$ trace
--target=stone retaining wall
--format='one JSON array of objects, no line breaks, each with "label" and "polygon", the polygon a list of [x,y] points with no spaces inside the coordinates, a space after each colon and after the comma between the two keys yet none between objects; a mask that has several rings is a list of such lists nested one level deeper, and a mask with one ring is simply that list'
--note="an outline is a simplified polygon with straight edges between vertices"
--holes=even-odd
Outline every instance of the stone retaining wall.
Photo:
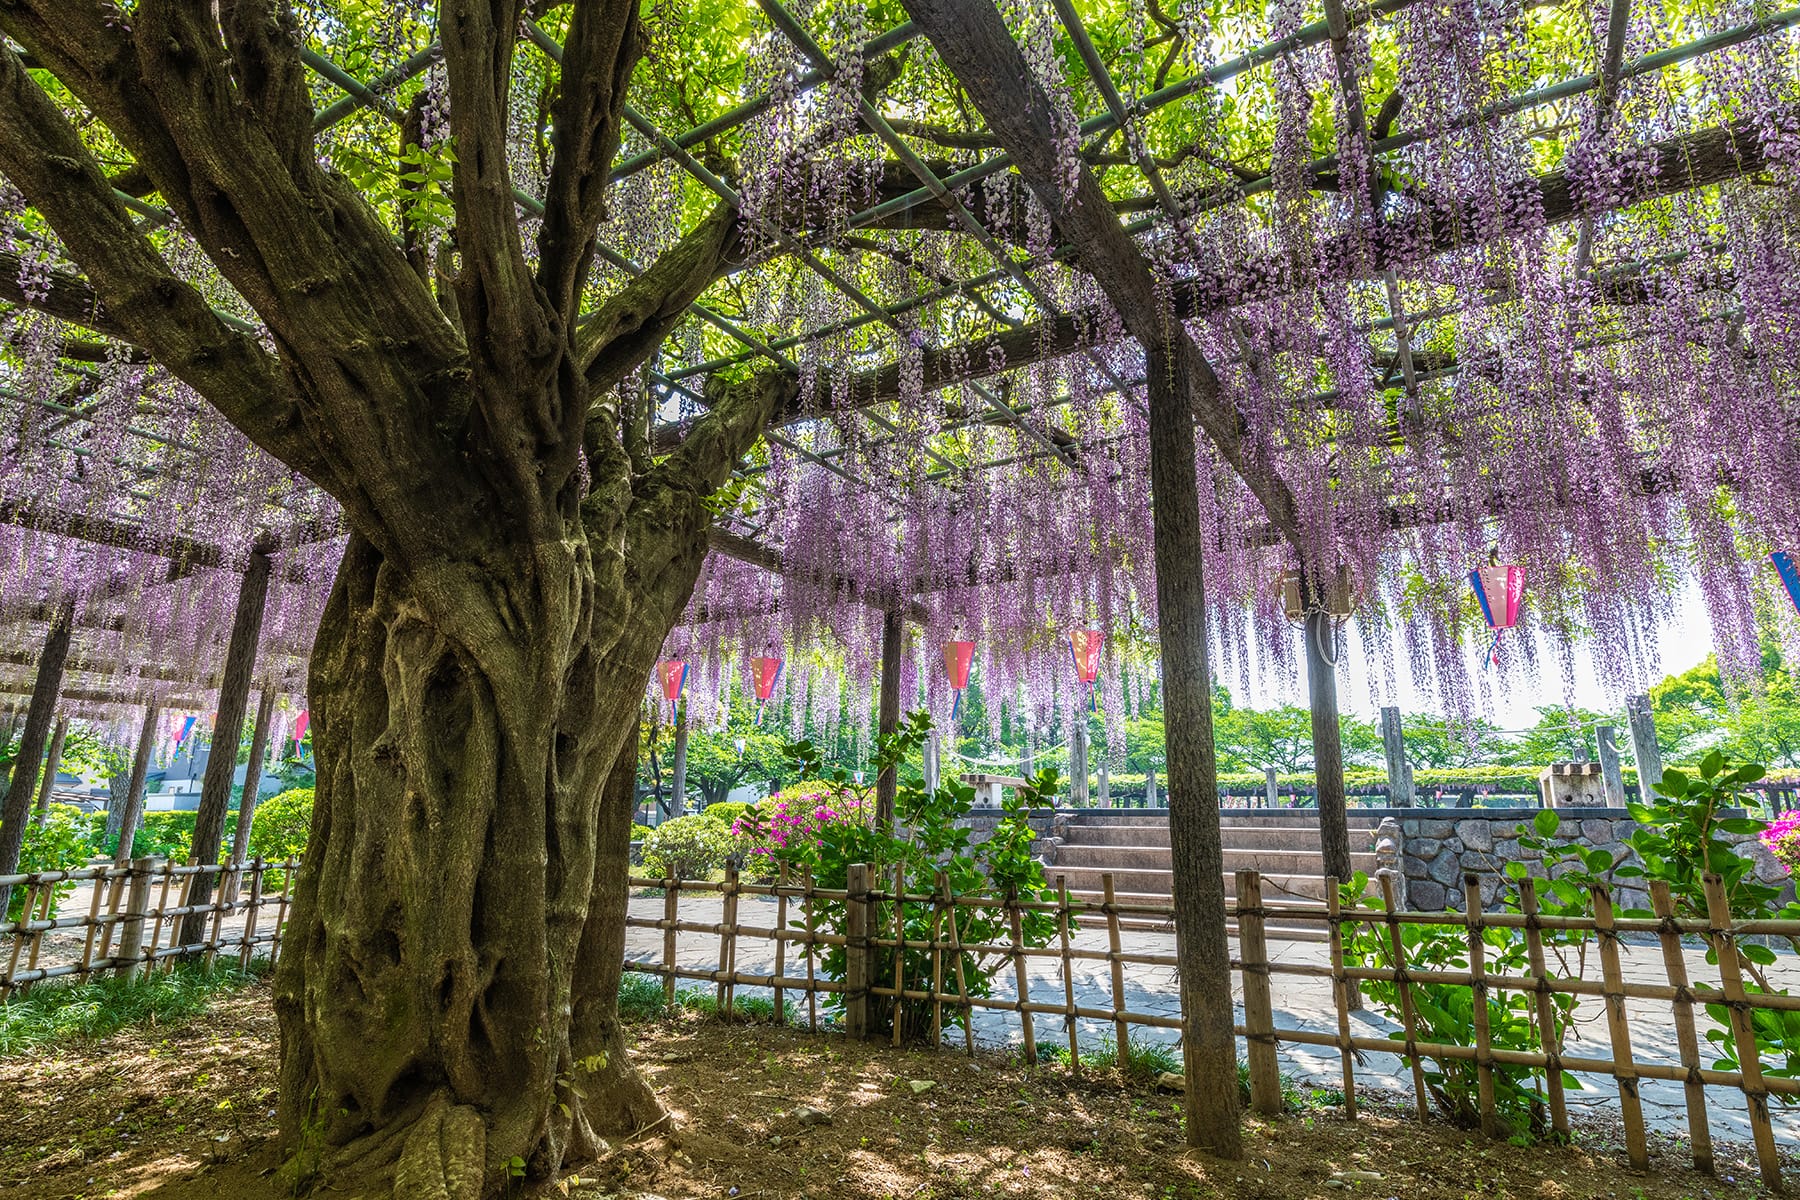
[{"label": "stone retaining wall", "polygon": [[[1503,870],[1509,861],[1524,861],[1535,877],[1546,877],[1539,854],[1520,847],[1517,828],[1530,824],[1540,810],[1535,808],[1481,810],[1395,810],[1383,823],[1383,834],[1395,844],[1394,865],[1404,882],[1404,907],[1421,911],[1463,910],[1462,878],[1471,871],[1479,878],[1483,905],[1492,904],[1505,885]],[[1560,809],[1561,823],[1553,840],[1561,844],[1604,849],[1617,855],[1636,823],[1626,810],[1605,808]],[[1730,837],[1739,844],[1739,852],[1755,860],[1757,877],[1765,883],[1786,885],[1786,898],[1794,898],[1794,883],[1781,863],[1754,836]],[[1613,896],[1618,907],[1648,907],[1648,894],[1632,880],[1623,880]]]}]

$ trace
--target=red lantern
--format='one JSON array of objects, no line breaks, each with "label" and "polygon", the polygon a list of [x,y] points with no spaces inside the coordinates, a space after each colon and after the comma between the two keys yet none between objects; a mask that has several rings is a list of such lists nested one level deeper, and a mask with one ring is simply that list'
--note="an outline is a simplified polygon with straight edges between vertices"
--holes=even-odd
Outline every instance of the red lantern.
[{"label": "red lantern", "polygon": [[1493,664],[1498,665],[1498,646],[1502,632],[1517,625],[1524,591],[1524,570],[1521,566],[1493,563],[1473,570],[1469,578],[1484,617],[1493,633],[1489,656]]},{"label": "red lantern", "polygon": [[1080,682],[1090,689],[1090,709],[1094,706],[1093,687],[1096,682],[1103,639],[1102,631],[1087,629],[1070,630],[1069,638],[1073,660]]},{"label": "red lantern", "polygon": [[751,660],[752,670],[752,680],[757,701],[755,721],[760,726],[764,708],[771,697],[778,680],[784,661],[774,657],[759,657]]},{"label": "red lantern", "polygon": [[672,707],[678,703],[687,678],[688,666],[683,660],[667,660],[658,664],[658,671],[665,696]]},{"label": "red lantern", "polygon": [[944,646],[944,662],[947,677],[956,695],[952,714],[953,718],[959,713],[961,696],[968,684],[974,646],[973,641],[951,641]]}]

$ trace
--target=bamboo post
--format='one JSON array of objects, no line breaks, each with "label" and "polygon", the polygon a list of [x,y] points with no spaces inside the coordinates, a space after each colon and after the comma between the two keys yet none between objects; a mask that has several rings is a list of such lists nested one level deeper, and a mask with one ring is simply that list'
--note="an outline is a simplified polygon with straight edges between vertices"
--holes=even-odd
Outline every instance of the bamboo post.
[{"label": "bamboo post", "polygon": [[1252,1108],[1263,1115],[1280,1115],[1282,1102],[1259,872],[1247,869],[1236,872],[1236,908],[1243,982],[1244,1014]]},{"label": "bamboo post", "polygon": [[1340,1059],[1345,1113],[1346,1118],[1354,1120],[1357,1115],[1353,1054],[1349,1021],[1348,981],[1345,971],[1341,884],[1335,877],[1327,877],[1325,888],[1329,926],[1329,943],[1334,1005],[1338,1023],[1337,1038]]},{"label": "bamboo post", "polygon": [[1103,901],[1108,923],[1108,930],[1112,1009],[1115,1027],[1115,1045],[1121,1063],[1129,1047],[1129,1028],[1125,1019],[1124,976],[1122,957],[1122,941],[1117,911],[1114,877],[1110,871],[1102,874]]},{"label": "bamboo post", "polygon": [[1058,874],[1057,878],[1060,961],[1065,998],[1065,1023],[1069,1044],[1071,1070],[1078,1072],[1080,1068],[1078,1044],[1078,1023],[1070,946],[1070,901],[1065,875]]},{"label": "bamboo post", "polygon": [[107,881],[102,877],[96,877],[92,882],[93,890],[86,927],[83,953],[78,978],[84,983],[91,973],[95,953],[97,938],[103,924],[100,918],[103,897],[107,889]]},{"label": "bamboo post", "polygon": [[1029,977],[1023,947],[1022,915],[1019,907],[1016,887],[1009,886],[1005,900],[1009,925],[1015,976],[1016,997],[1022,1026],[1024,1060],[1028,1066],[1035,1065],[1037,1059],[1033,1015],[1030,1009]]},{"label": "bamboo post", "polygon": [[[120,870],[109,882],[109,892],[106,904],[106,912],[115,919],[119,912],[125,884],[129,871]],[[104,960],[110,955],[116,919],[105,923],[101,931],[97,958]]]},{"label": "bamboo post", "polygon": [[272,935],[270,946],[270,959],[272,963],[278,957],[287,922],[292,888],[299,865],[298,861],[290,858],[284,862],[282,869],[284,877],[281,891],[278,896],[276,922]]},{"label": "bamboo post", "polygon": [[786,961],[785,949],[787,937],[788,898],[786,892],[788,884],[788,866],[783,862],[778,865],[776,902],[777,906],[774,974],[777,980],[774,990],[774,1006],[776,1023],[787,1025],[784,989],[779,981],[785,977]]},{"label": "bamboo post", "polygon": [[1488,988],[1485,960],[1486,956],[1485,929],[1482,919],[1482,902],[1478,876],[1472,871],[1464,874],[1463,884],[1476,1048],[1477,1091],[1480,1121],[1483,1132],[1490,1138],[1503,1138],[1507,1133],[1499,1120],[1496,1104]]},{"label": "bamboo post", "polygon": [[676,999],[676,979],[677,925],[679,906],[679,881],[671,876],[663,880],[664,889],[663,940],[664,996],[665,1010],[673,1010]]},{"label": "bamboo post", "polygon": [[1528,876],[1519,881],[1521,909],[1525,922],[1529,968],[1534,981],[1535,1010],[1541,1048],[1546,1058],[1545,1079],[1553,1133],[1560,1139],[1566,1140],[1570,1133],[1560,1055],[1562,1044],[1561,1033],[1548,976],[1536,892],[1536,881]]},{"label": "bamboo post", "polygon": [[1768,1110],[1768,1093],[1763,1077],[1760,1056],[1751,1022],[1749,1001],[1743,983],[1736,940],[1731,931],[1732,916],[1720,876],[1709,872],[1704,877],[1710,940],[1717,957],[1726,1006],[1728,1010],[1763,1183],[1775,1193],[1783,1190],[1778,1157]]},{"label": "bamboo post", "polygon": [[847,888],[845,997],[846,1031],[853,1038],[866,1039],[869,1034],[869,991],[871,972],[869,939],[870,915],[871,868],[866,864],[851,864],[847,871]]},{"label": "bamboo post", "polygon": [[944,905],[942,893],[942,873],[939,873],[939,886],[934,888],[932,901],[933,907],[931,932],[932,976],[932,1042],[934,1050],[941,1048],[943,977],[942,929],[944,913]]},{"label": "bamboo post", "polygon": [[813,903],[814,880],[809,868],[803,875],[803,917],[806,931],[805,950],[807,981],[807,993],[809,1030],[815,1035],[818,1031],[818,1013],[816,979],[816,957],[815,953],[816,937]]},{"label": "bamboo post", "polygon": [[733,1014],[735,995],[735,959],[738,899],[738,872],[734,865],[726,863],[722,888],[722,916],[720,930],[719,961],[715,998],[719,1011],[728,1018]]},{"label": "bamboo post", "polygon": [[1636,1068],[1633,1060],[1626,1014],[1623,978],[1610,894],[1603,884],[1594,884],[1591,890],[1602,969],[1608,1029],[1614,1061],[1613,1072],[1618,1086],[1628,1157],[1634,1169],[1647,1170],[1650,1163]]},{"label": "bamboo post", "polygon": [[151,857],[133,859],[129,865],[129,888],[125,913],[119,924],[119,937],[117,974],[130,979],[136,975],[139,963],[145,919],[148,908],[151,883],[150,876],[158,860]]},{"label": "bamboo post", "polygon": [[1704,1086],[1698,1074],[1701,1066],[1689,979],[1679,934],[1673,924],[1675,913],[1670,887],[1665,880],[1654,880],[1649,883],[1653,912],[1663,924],[1659,937],[1668,979],[1676,994],[1672,1005],[1681,1065],[1687,1073],[1684,1091],[1692,1157],[1697,1170],[1711,1175],[1714,1168]]},{"label": "bamboo post", "polygon": [[[221,939],[223,916],[229,905],[224,896],[225,887],[223,881],[217,889],[211,889],[210,903],[212,907],[212,919],[207,937],[204,961],[209,966],[214,962]],[[220,878],[222,882],[230,869],[222,864],[219,869]]]},{"label": "bamboo post", "polygon": [[966,1051],[971,1057],[974,1053],[973,1022],[973,1008],[968,990],[961,943],[956,914],[955,898],[950,891],[947,875],[940,871],[938,881],[940,893],[947,907],[951,954],[964,1016],[965,1044]]},{"label": "bamboo post", "polygon": [[1428,1096],[1421,1061],[1417,1050],[1416,1017],[1412,999],[1400,923],[1396,918],[1394,885],[1391,874],[1381,873],[1379,883],[1383,899],[1396,984],[1402,1012],[1405,1052],[1412,1074],[1417,1112],[1421,1120],[1427,1119],[1429,1112]]},{"label": "bamboo post", "polygon": [[36,905],[38,888],[42,885],[34,882],[27,885],[24,900],[20,912],[20,919],[14,931],[14,940],[5,975],[0,981],[0,994],[9,994],[17,973],[18,963],[27,938],[25,930],[31,919],[31,915]]},{"label": "bamboo post", "polygon": [[[41,923],[54,919],[56,906],[56,884],[46,883],[40,887],[38,903],[39,911],[36,920]],[[27,971],[36,971],[44,935],[47,930],[39,929],[30,934],[30,949],[26,966]],[[23,915],[31,921],[31,907],[29,901]],[[30,990],[28,983],[24,990]]]},{"label": "bamboo post", "polygon": [[893,1002],[891,1044],[897,1048],[902,1044],[905,982],[905,888],[904,865],[896,864],[894,871],[894,918],[895,940],[894,966],[895,994]]},{"label": "bamboo post", "polygon": [[155,969],[161,932],[169,907],[169,894],[175,878],[172,861],[162,859],[159,863],[162,873],[162,881],[155,910],[155,918],[150,927],[150,934],[144,954],[145,969],[147,973]]},{"label": "bamboo post", "polygon": [[263,901],[262,892],[266,868],[263,860],[259,856],[250,864],[250,889],[246,909],[239,956],[240,969],[247,970],[253,956],[255,932]]}]

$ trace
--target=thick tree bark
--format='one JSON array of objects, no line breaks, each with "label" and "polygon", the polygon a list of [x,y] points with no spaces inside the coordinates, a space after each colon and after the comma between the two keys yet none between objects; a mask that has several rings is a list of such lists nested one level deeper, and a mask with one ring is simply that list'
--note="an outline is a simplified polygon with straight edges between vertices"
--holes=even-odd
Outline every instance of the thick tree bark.
[{"label": "thick tree bark", "polygon": [[43,777],[39,787],[36,810],[37,819],[40,824],[47,820],[50,800],[60,768],[60,761],[68,730],[69,718],[65,716],[57,719],[51,741],[46,756]]},{"label": "thick tree bark", "polygon": [[[218,863],[242,734],[244,716],[266,602],[271,564],[266,548],[260,546],[252,551],[242,578],[220,686],[216,718],[189,855],[190,865],[208,865]],[[178,944],[188,947],[204,940],[211,914],[197,910],[184,919]],[[220,876],[200,873],[192,878],[187,895],[189,906],[210,904]]]},{"label": "thick tree bark", "polygon": [[154,703],[147,706],[135,752],[125,800],[118,827],[118,840],[115,855],[115,866],[125,867],[133,856],[131,851],[141,815],[149,763],[153,748],[157,721],[162,710]]},{"label": "thick tree bark", "polygon": [[1167,756],[1167,781],[1178,958],[1181,981],[1188,1142],[1233,1160],[1242,1156],[1229,947],[1225,924],[1224,870],[1219,816],[1203,574],[1204,534],[1199,510],[1194,441],[1182,355],[1156,350],[1149,352],[1150,443],[1157,601]]},{"label": "thick tree bark", "polygon": [[[54,616],[40,656],[33,691],[4,799],[0,801],[0,875],[10,875],[17,871],[32,800],[61,685],[71,637],[72,611],[64,607]],[[0,885],[0,917],[6,912],[10,899],[11,887]]]},{"label": "thick tree bark", "polygon": [[1334,644],[1335,632],[1331,615],[1317,605],[1305,616],[1304,633],[1319,822],[1325,874],[1347,881],[1353,872],[1347,820],[1347,805],[1335,666],[1326,656],[1326,649]]},{"label": "thick tree bark", "polygon": [[[890,609],[883,613],[883,633],[878,716],[878,732],[889,737],[897,732],[900,719],[900,682],[904,642],[905,622],[901,611]],[[876,823],[878,828],[890,830],[893,826],[897,793],[897,767],[890,767],[879,772],[876,783]]]}]

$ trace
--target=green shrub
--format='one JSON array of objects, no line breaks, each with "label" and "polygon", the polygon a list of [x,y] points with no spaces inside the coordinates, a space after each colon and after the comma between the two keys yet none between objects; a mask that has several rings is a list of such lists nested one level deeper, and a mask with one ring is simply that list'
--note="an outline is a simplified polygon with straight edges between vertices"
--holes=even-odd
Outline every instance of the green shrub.
[{"label": "green shrub", "polygon": [[311,786],[283,791],[258,804],[254,812],[248,844],[249,855],[269,861],[297,859],[303,854],[309,835],[313,812],[314,790]]},{"label": "green shrub", "polygon": [[700,814],[720,822],[728,827],[742,817],[756,808],[756,802],[738,801],[723,801],[707,806]]},{"label": "green shrub", "polygon": [[642,863],[647,872],[660,878],[703,879],[722,867],[735,847],[729,827],[702,814],[691,814],[665,822],[651,830],[645,839],[641,851]]},{"label": "green shrub", "polygon": [[[46,820],[40,824],[35,818],[35,808],[28,819],[19,864],[20,873],[68,870],[84,867],[97,851],[87,815],[71,805],[51,804]],[[17,920],[22,911],[29,888],[15,887],[10,894],[7,921]],[[58,900],[72,892],[75,885],[70,882],[56,885],[55,892]]]},{"label": "green shrub", "polygon": [[652,827],[644,825],[634,824],[631,830],[630,841],[638,843],[642,843],[652,831]]}]

